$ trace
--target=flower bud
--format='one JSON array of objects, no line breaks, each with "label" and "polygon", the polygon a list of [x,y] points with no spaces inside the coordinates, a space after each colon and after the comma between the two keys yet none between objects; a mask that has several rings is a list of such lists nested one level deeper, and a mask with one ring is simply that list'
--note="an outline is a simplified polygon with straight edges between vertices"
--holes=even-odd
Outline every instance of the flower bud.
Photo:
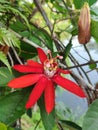
[{"label": "flower bud", "polygon": [[78,39],[80,44],[87,44],[85,43],[89,42],[91,36],[90,29],[90,22],[91,24],[90,15],[90,9],[88,3],[85,3],[81,9],[79,18],[78,23]]}]

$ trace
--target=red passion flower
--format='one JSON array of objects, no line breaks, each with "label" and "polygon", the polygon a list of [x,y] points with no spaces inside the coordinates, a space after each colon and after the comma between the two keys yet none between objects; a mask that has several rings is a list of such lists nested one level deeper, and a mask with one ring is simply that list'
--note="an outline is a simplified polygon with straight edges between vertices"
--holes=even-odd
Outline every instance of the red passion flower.
[{"label": "red passion flower", "polygon": [[27,64],[25,65],[14,65],[13,68],[18,71],[23,73],[27,73],[28,74],[14,79],[9,82],[8,85],[9,87],[14,88],[24,88],[29,86],[35,84],[35,87],[33,88],[28,100],[26,104],[26,107],[27,109],[32,107],[35,104],[42,94],[44,92],[45,107],[48,114],[49,113],[53,110],[53,109],[55,105],[55,85],[57,84],[63,88],[80,97],[84,98],[85,96],[84,92],[82,90],[77,84],[72,81],[61,76],[61,73],[65,74],[69,74],[71,72],[67,70],[63,70],[58,67],[57,58],[63,58],[60,56],[58,56],[54,58],[52,57],[51,52],[50,53],[49,51],[47,56],[44,51],[40,48],[37,48],[38,54],[40,61],[40,63],[37,62],[32,60],[27,60]]}]

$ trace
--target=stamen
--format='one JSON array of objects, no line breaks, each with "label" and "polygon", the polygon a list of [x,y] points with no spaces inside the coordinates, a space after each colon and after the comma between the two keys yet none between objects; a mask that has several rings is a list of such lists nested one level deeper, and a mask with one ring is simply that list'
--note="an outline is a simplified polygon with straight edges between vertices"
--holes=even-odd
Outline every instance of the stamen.
[{"label": "stamen", "polygon": [[52,58],[51,51],[52,50],[48,50],[47,53],[48,55],[49,53],[50,59]]},{"label": "stamen", "polygon": [[49,50],[48,49],[47,54],[50,54],[52,52]]},{"label": "stamen", "polygon": [[63,56],[59,56],[59,59],[63,59]]},{"label": "stamen", "polygon": [[57,56],[57,58],[62,59],[63,59],[63,56]]}]

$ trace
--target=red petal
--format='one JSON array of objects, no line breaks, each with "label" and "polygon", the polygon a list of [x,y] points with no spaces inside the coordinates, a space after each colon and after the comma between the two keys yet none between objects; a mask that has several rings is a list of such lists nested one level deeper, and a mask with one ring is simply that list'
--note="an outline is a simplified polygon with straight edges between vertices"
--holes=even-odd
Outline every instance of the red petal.
[{"label": "red petal", "polygon": [[59,68],[58,71],[59,72],[65,74],[70,74],[70,70],[64,70]]},{"label": "red petal", "polygon": [[42,67],[42,64],[39,63],[35,61],[31,60],[27,60],[27,64],[34,67]]},{"label": "red petal", "polygon": [[47,56],[44,51],[40,48],[37,48],[39,58],[41,62],[41,63],[45,63],[44,62],[47,58]]},{"label": "red petal", "polygon": [[35,83],[39,80],[40,77],[41,79],[42,74],[27,74],[29,75],[22,76],[18,78],[16,78],[12,80],[8,83],[8,86],[12,88],[22,88],[27,87],[34,84]]},{"label": "red petal", "polygon": [[49,113],[53,110],[55,103],[55,91],[53,83],[51,80],[48,80],[47,84],[47,88],[46,86],[44,95],[45,101],[45,105],[47,113]]},{"label": "red petal", "polygon": [[[47,78],[46,77],[42,77],[38,82],[34,88],[33,89],[31,93],[28,101],[27,102],[26,107],[27,109],[30,108],[35,104],[42,94],[47,84]],[[42,105],[43,105],[43,104],[42,103]]]},{"label": "red petal", "polygon": [[80,97],[86,97],[82,89],[75,83],[70,80],[67,79],[60,76],[61,75],[57,75],[53,77],[53,81],[57,84],[64,88],[65,89],[66,89],[72,93]]},{"label": "red petal", "polygon": [[18,71],[20,72],[31,73],[42,73],[43,72],[43,68],[41,67],[34,67],[27,65],[14,65],[13,68]]}]

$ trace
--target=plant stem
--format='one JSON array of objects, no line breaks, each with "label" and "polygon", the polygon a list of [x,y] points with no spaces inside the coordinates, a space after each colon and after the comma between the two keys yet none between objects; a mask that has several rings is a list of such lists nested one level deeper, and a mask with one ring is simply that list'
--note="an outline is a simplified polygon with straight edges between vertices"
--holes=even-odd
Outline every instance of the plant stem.
[{"label": "plant stem", "polygon": [[38,126],[41,121],[41,118],[37,123],[34,129],[35,130],[36,130]]}]

